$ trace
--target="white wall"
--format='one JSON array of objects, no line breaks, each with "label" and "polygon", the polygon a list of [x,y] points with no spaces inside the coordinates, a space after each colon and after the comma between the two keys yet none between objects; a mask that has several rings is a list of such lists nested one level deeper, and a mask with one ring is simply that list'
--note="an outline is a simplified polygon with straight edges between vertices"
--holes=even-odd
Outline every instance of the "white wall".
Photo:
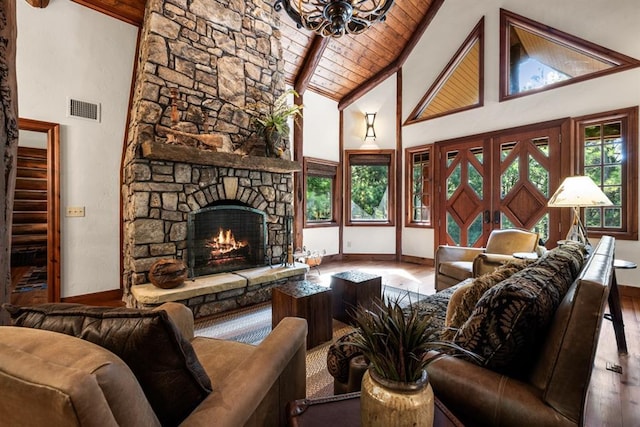
[{"label": "white wall", "polygon": [[[336,102],[320,95],[307,91],[304,95],[303,108],[304,122],[303,136],[304,140],[303,156],[338,162],[340,158],[339,145],[339,112]],[[339,254],[339,227],[317,227],[315,228],[304,228],[303,233],[303,244],[307,250],[324,252],[328,255]]]},{"label": "white wall", "polygon": [[[566,1],[542,0],[535,2],[519,0],[486,0],[481,2],[469,0],[447,0],[444,4],[403,67],[403,121],[407,117],[480,19],[485,15],[485,103],[483,107],[403,127],[403,143],[405,147],[416,146],[442,140],[571,116],[577,116],[640,105],[640,69],[635,69],[503,102],[498,102],[499,68],[499,9],[502,8],[635,58],[640,58],[640,10],[637,0],[618,0],[613,8],[609,0],[576,0]],[[403,238],[403,254],[433,257],[433,230],[404,229]],[[617,240],[617,256],[640,263],[640,244],[636,241]],[[618,271],[619,282],[627,284],[640,284],[635,271]]]},{"label": "white wall", "polygon": [[[67,0],[52,0],[45,9],[33,8],[23,1],[17,1],[18,42],[17,47],[18,103],[20,117],[52,122],[61,124],[61,297],[68,297],[120,288],[119,223],[119,181],[121,158],[137,34],[137,28]],[[65,108],[67,97],[100,103],[102,107],[101,123],[67,117]],[[66,206],[85,206],[86,216],[81,218],[65,218],[64,213]]]},{"label": "white wall", "polygon": [[[344,110],[344,150],[355,150],[370,147],[363,146],[366,127],[364,113],[376,113],[375,126],[376,137],[375,145],[380,149],[396,149],[396,102],[397,88],[396,77],[392,76]],[[343,234],[343,253],[348,254],[396,254],[395,226],[345,226]],[[402,179],[402,171],[396,171],[396,179]],[[396,195],[396,199],[400,201],[401,195]],[[396,221],[402,220],[396,217]],[[346,196],[343,200],[347,200]]]}]

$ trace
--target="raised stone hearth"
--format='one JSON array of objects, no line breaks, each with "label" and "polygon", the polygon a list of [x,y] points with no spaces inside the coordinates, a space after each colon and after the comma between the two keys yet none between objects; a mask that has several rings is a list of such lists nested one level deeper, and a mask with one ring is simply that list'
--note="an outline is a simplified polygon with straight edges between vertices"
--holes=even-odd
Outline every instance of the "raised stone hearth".
[{"label": "raised stone hearth", "polygon": [[171,289],[160,289],[149,283],[132,287],[132,293],[135,298],[137,307],[144,308],[152,308],[169,301],[180,302],[191,308],[195,318],[200,318],[270,300],[272,288],[291,280],[303,280],[309,268],[306,264],[297,264],[288,266],[263,267],[199,277],[194,279],[189,279],[181,286]]}]

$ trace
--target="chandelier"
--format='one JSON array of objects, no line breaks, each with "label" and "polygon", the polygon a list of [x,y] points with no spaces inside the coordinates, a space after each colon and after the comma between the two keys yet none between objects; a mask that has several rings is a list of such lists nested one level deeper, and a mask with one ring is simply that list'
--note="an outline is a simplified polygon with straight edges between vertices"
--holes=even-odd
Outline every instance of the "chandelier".
[{"label": "chandelier", "polygon": [[323,37],[340,37],[345,34],[359,34],[376,22],[385,20],[386,14],[395,0],[276,0],[273,7],[277,11],[284,9],[299,28],[303,27],[316,33]]}]

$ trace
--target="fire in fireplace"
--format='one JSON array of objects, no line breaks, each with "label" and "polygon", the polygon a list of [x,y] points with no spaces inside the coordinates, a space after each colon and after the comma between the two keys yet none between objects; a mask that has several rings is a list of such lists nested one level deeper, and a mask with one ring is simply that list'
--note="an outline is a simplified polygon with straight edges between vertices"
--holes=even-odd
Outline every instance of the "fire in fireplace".
[{"label": "fire in fireplace", "polygon": [[221,204],[207,207],[190,213],[188,219],[188,235],[187,244],[189,275],[193,277],[266,265],[266,220],[265,213],[253,208],[236,204],[230,205]]}]

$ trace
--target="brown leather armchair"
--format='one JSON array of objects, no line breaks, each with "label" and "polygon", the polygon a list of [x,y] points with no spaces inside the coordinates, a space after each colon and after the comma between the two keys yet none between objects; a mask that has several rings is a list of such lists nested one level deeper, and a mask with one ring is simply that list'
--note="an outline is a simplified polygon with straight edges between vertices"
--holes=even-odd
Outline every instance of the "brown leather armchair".
[{"label": "brown leather armchair", "polygon": [[436,270],[435,287],[436,291],[440,291],[471,277],[477,277],[491,271],[512,259],[515,252],[535,252],[538,244],[539,237],[537,233],[521,229],[500,229],[491,231],[485,248],[478,248],[440,245],[435,254],[435,264]]}]

